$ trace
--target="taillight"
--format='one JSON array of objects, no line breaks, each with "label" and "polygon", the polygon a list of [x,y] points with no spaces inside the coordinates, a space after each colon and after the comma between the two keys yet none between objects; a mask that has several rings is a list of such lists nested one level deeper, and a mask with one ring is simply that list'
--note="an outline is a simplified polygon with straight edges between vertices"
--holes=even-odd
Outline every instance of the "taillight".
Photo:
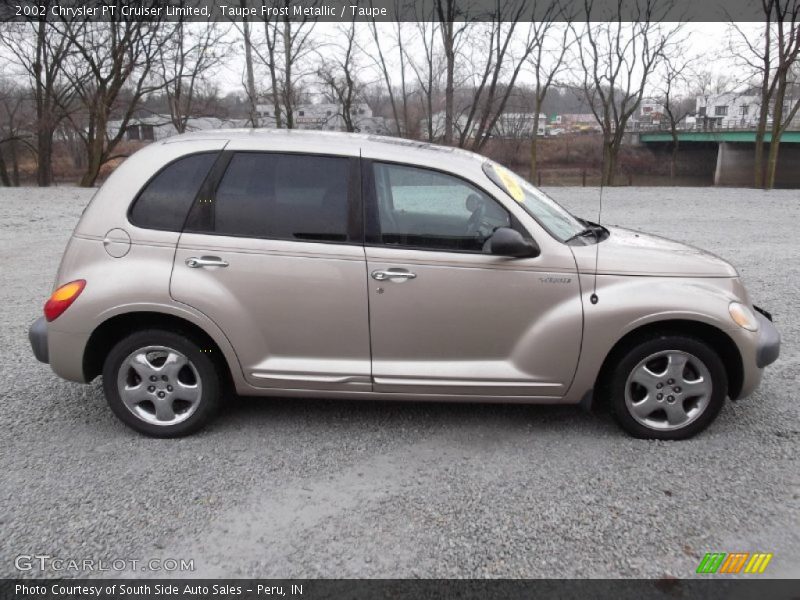
[{"label": "taillight", "polygon": [[44,306],[44,313],[45,317],[48,322],[55,320],[58,317],[70,306],[83,290],[87,282],[81,279],[70,282],[61,286],[55,290]]}]

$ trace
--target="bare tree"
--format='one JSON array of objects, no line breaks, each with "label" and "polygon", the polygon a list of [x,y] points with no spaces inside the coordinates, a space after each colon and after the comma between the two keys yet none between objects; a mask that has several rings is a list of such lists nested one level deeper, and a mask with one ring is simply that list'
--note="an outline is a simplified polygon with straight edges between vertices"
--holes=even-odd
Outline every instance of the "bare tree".
[{"label": "bare tree", "polygon": [[[665,48],[679,32],[681,25],[665,26],[664,17],[671,8],[671,3],[657,0],[643,0],[628,4],[621,0],[616,5],[616,13],[610,19],[599,23],[595,22],[594,0],[584,0],[584,26],[579,32],[573,23],[572,29],[575,33],[582,76],[583,92],[602,131],[603,141],[603,165],[601,179],[602,185],[613,185],[618,156],[627,124],[641,102],[648,79],[663,58]],[[634,21],[624,21],[631,16]]]},{"label": "bare tree", "polygon": [[16,64],[20,66],[30,81],[33,93],[32,97],[36,113],[35,125],[37,164],[37,182],[39,186],[49,186],[53,183],[52,162],[54,133],[60,123],[66,116],[69,107],[75,95],[75,89],[66,82],[64,71],[68,59],[74,51],[65,35],[54,27],[50,19],[50,7],[55,0],[44,0],[37,4],[45,8],[37,19],[26,23],[6,23],[0,30],[0,41],[13,54]]},{"label": "bare tree", "polygon": [[[225,39],[227,31],[216,22],[189,24],[182,18],[175,23],[173,34],[169,36],[165,44],[160,47],[158,59],[158,74],[164,84],[172,124],[179,133],[185,133],[188,119],[199,114],[196,112],[198,96],[209,75],[226,57],[228,49]],[[180,0],[182,5],[186,0]]]},{"label": "bare tree", "polygon": [[[258,94],[256,88],[253,61],[253,48],[249,22],[245,16],[242,23],[241,31],[243,35],[245,64],[245,72],[246,76],[245,87],[248,102],[249,114],[249,121],[252,128],[257,128],[259,125],[259,115],[257,107],[258,101]],[[246,6],[246,0],[241,0],[241,4],[243,8]]]},{"label": "bare tree", "polygon": [[543,103],[556,77],[563,69],[565,56],[570,44],[569,35],[569,28],[566,24],[559,26],[556,19],[563,18],[567,22],[571,21],[571,16],[563,10],[557,0],[548,6],[540,20],[535,21],[532,26],[532,32],[534,43],[534,50],[529,58],[534,77],[534,119],[530,147],[530,168],[529,175],[530,181],[535,181],[537,169],[537,154],[539,121]]},{"label": "bare tree", "polygon": [[[30,127],[35,121],[35,116],[29,108],[31,91],[5,80],[0,80],[0,184],[7,187],[20,185],[20,155],[22,150],[34,152],[36,148],[31,142],[29,133]],[[11,171],[9,174],[9,162]]]},{"label": "bare tree", "polygon": [[[152,76],[153,68],[166,36],[159,21],[112,21],[108,22],[90,22],[78,25],[71,23],[64,24],[63,32],[77,53],[66,74],[74,88],[82,108],[80,115],[69,115],[75,130],[83,141],[87,156],[86,169],[80,181],[82,187],[94,186],[103,164],[115,158],[114,150],[123,138],[128,124],[143,97],[163,86],[163,82],[156,81]],[[112,116],[117,116],[120,122],[119,127],[110,132],[108,126]]]},{"label": "bare tree", "polygon": [[688,85],[692,74],[691,69],[697,59],[689,54],[689,50],[684,43],[676,43],[664,58],[662,65],[662,82],[658,89],[660,102],[664,112],[672,139],[670,170],[670,179],[674,180],[677,173],[677,169],[679,146],[679,137],[678,130],[679,124],[695,109],[695,99],[689,92]]},{"label": "bare tree", "polygon": [[[373,12],[369,25],[375,52],[362,48],[362,52],[372,57],[373,61],[383,77],[392,111],[396,134],[401,137],[407,134],[409,126],[409,95],[406,78],[409,59],[407,55],[405,37],[405,31],[407,27],[402,21],[392,22],[393,45],[391,49],[397,53],[397,65],[400,82],[399,90],[395,91],[395,87],[390,72],[391,68],[382,42],[383,32],[380,32]],[[395,14],[401,13],[400,0],[395,0]],[[372,7],[372,0],[369,1]]]},{"label": "bare tree", "polygon": [[445,87],[445,118],[444,143],[448,145],[453,144],[454,124],[455,120],[454,109],[455,86],[454,82],[456,58],[459,49],[462,36],[468,25],[467,21],[468,15],[465,10],[463,1],[459,7],[457,0],[435,0],[436,15],[439,21],[439,31],[441,35],[445,61],[446,82]]},{"label": "bare tree", "polygon": [[771,0],[761,2],[765,13],[765,26],[760,39],[754,40],[736,23],[730,24],[739,37],[731,42],[731,52],[760,79],[759,84],[760,101],[759,106],[759,115],[756,130],[754,152],[754,186],[758,188],[764,187],[765,180],[764,157],[766,130],[768,125],[770,104],[774,95],[777,79],[772,76],[773,70],[773,51],[771,19]]},{"label": "bare tree", "polygon": [[[270,76],[271,89],[270,92],[274,115],[277,128],[283,128],[282,109],[282,97],[280,89],[279,78],[278,48],[277,44],[280,36],[280,22],[278,18],[269,16],[269,12],[263,17],[264,23],[264,29],[267,55],[261,55],[262,62],[266,63]],[[262,0],[262,6],[266,6],[267,0]]]},{"label": "bare tree", "polygon": [[[285,8],[289,12],[282,14],[267,10],[262,11],[265,40],[264,53],[258,44],[251,44],[245,38],[245,45],[250,48],[250,55],[256,57],[260,63],[266,66],[270,77],[270,96],[276,120],[276,127],[295,128],[295,107],[300,100],[303,90],[305,77],[316,73],[316,66],[312,67],[310,59],[317,52],[312,35],[317,21],[305,14],[300,18],[291,16],[292,6],[291,0],[279,0],[268,5],[266,0],[262,0],[262,5],[266,8]],[[306,7],[314,6],[315,1],[304,3]],[[258,93],[253,84],[253,94]]]},{"label": "bare tree", "polygon": [[[490,47],[480,79],[475,89],[475,95],[466,116],[466,122],[459,138],[459,146],[464,147],[469,136],[472,140],[470,147],[474,151],[480,151],[486,143],[513,90],[518,76],[525,62],[533,51],[537,40],[532,34],[533,24],[529,26],[526,38],[522,42],[522,46],[515,55],[513,44],[515,40],[515,33],[524,16],[526,5],[524,0],[511,0],[501,3],[497,3],[490,26]],[[506,81],[500,79],[509,71],[511,71]]]},{"label": "bare tree", "polygon": [[407,47],[405,51],[408,63],[415,76],[421,98],[422,112],[425,117],[426,129],[425,134],[427,141],[433,141],[441,132],[436,132],[433,118],[434,112],[434,101],[439,90],[440,80],[440,74],[445,70],[440,63],[440,55],[437,49],[436,40],[439,35],[438,30],[439,24],[433,20],[434,13],[427,14],[421,13],[416,23],[417,31],[422,47],[423,53],[410,53]]},{"label": "bare tree", "polygon": [[[754,38],[735,22],[730,25],[737,35],[732,43],[732,51],[746,67],[750,68],[759,80],[760,99],[759,118],[756,132],[754,186],[770,190],[774,184],[781,137],[800,107],[800,99],[793,99],[792,89],[796,86],[795,69],[800,51],[800,2],[796,0],[761,0],[761,10],[763,18],[763,28],[760,34]],[[768,129],[770,134],[769,151],[766,150],[766,136]],[[768,157],[764,161],[765,151]]]},{"label": "bare tree", "polygon": [[774,76],[776,81],[773,108],[771,137],[764,179],[764,189],[774,188],[781,138],[787,127],[794,118],[800,106],[800,98],[791,99],[792,95],[790,91],[796,84],[795,76],[796,72],[795,68],[800,50],[800,24],[798,18],[800,11],[800,2],[796,0],[769,0],[763,4],[771,7],[775,31],[774,37],[777,57]]},{"label": "bare tree", "polygon": [[359,77],[359,72],[362,68],[357,57],[356,24],[353,20],[347,27],[340,27],[337,39],[343,40],[336,43],[330,50],[334,50],[334,55],[323,60],[318,71],[319,78],[328,91],[329,97],[339,106],[339,115],[342,119],[346,131],[353,132],[357,130],[356,114],[357,106],[363,90],[363,86]]}]

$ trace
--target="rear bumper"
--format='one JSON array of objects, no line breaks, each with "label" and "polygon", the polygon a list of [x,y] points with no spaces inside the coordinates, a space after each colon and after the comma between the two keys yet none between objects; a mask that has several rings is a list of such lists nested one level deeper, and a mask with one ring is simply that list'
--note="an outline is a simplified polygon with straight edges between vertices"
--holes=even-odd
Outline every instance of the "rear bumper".
[{"label": "rear bumper", "polygon": [[758,344],[756,354],[756,364],[758,368],[763,368],[773,363],[779,357],[781,338],[777,329],[769,318],[760,312],[756,312],[759,328]]},{"label": "rear bumper", "polygon": [[47,324],[44,316],[40,317],[30,326],[28,334],[33,353],[37,360],[43,363],[49,363],[48,345],[47,336]]}]

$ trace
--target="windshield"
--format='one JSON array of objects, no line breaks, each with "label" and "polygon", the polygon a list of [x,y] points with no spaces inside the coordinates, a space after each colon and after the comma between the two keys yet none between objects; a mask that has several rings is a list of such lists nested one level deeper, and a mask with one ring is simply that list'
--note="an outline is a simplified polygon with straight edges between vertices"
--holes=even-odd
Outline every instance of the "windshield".
[{"label": "windshield", "polygon": [[560,241],[564,242],[577,234],[581,233],[585,228],[582,223],[552,199],[527,181],[506,168],[491,162],[486,162],[483,166],[484,173],[497,185],[516,201],[552,235]]}]

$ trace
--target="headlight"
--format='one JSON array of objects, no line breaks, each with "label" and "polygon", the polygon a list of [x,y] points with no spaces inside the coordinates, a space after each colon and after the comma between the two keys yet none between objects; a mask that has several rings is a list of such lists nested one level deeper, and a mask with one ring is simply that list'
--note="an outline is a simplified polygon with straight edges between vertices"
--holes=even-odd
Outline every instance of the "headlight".
[{"label": "headlight", "polygon": [[729,312],[732,319],[735,323],[741,327],[754,332],[758,330],[758,322],[755,315],[751,309],[744,305],[738,302],[731,302],[729,306]]}]

